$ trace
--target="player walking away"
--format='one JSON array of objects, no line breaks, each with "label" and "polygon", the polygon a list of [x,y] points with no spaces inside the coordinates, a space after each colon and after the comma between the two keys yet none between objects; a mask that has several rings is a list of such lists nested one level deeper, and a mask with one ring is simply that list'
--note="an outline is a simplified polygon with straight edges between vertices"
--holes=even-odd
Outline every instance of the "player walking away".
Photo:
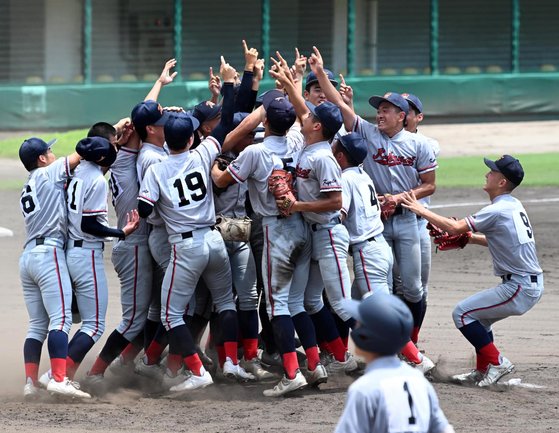
[{"label": "player walking away", "polygon": [[[211,173],[217,186],[222,187],[235,182],[247,182],[250,200],[255,212],[262,216],[262,222],[264,245],[262,259],[262,269],[267,309],[273,328],[275,344],[282,358],[285,375],[275,388],[263,391],[265,396],[278,397],[301,388],[308,384],[317,385],[327,381],[327,373],[324,367],[320,364],[314,326],[304,309],[304,290],[308,279],[311,245],[307,227],[299,213],[289,216],[280,214],[274,195],[269,189],[268,180],[275,169],[282,169],[293,163],[293,155],[288,153],[290,148],[286,134],[295,121],[296,115],[293,106],[280,91],[267,92],[263,100],[263,106],[249,116],[231,135],[245,134],[259,123],[264,112],[265,139],[263,143],[247,147],[228,167],[226,171],[221,171],[215,166]],[[294,336],[296,330],[306,352],[308,376],[304,377],[299,368]]]},{"label": "player walking away", "polygon": [[64,251],[67,234],[67,217],[64,188],[74,169],[80,163],[80,156],[76,153],[57,159],[50,148],[56,140],[46,142],[39,138],[33,137],[24,141],[19,150],[20,160],[29,172],[29,177],[22,191],[20,203],[25,223],[27,237],[19,265],[24,297],[29,316],[29,327],[24,346],[24,357],[26,381],[23,392],[25,399],[33,399],[39,396],[38,372],[43,342],[48,334],[48,347],[52,377],[44,383],[50,393],[90,399],[90,395],[80,390],[78,384],[68,379],[66,371],[66,359],[68,351],[68,334],[72,325],[71,312],[72,287],[68,272]]},{"label": "player walking away", "polygon": [[392,270],[393,258],[391,249],[382,235],[383,229],[380,210],[373,182],[360,166],[367,155],[367,143],[358,133],[349,133],[334,141],[332,147],[333,154],[342,169],[342,189],[343,203],[342,207],[343,223],[348,231],[350,239],[350,252],[353,257],[354,274],[355,276],[352,288],[352,297],[359,300],[366,294],[377,292],[390,293],[389,286],[389,280]]},{"label": "player walking away", "polygon": [[456,326],[464,336],[475,348],[477,361],[476,368],[470,373],[454,376],[454,380],[464,383],[476,383],[480,388],[495,383],[505,375],[513,371],[514,365],[500,353],[493,341],[492,324],[507,317],[526,313],[540,300],[544,289],[543,274],[538,262],[533,231],[526,211],[519,200],[510,194],[523,180],[524,172],[520,162],[510,155],[505,155],[494,162],[486,158],[483,160],[490,170],[486,175],[486,182],[484,188],[492,203],[476,213],[459,220],[443,217],[427,209],[419,203],[412,193],[405,194],[403,198],[404,206],[427,220],[434,226],[445,232],[435,237],[435,241],[443,250],[462,247],[469,243],[488,247],[493,260],[494,273],[501,278],[501,284],[475,294],[458,303],[453,312],[453,318]]},{"label": "player walking away", "polygon": [[[413,190],[417,197],[421,198],[431,195],[435,189],[435,171],[437,164],[433,151],[425,145],[425,141],[404,130],[404,122],[409,109],[407,101],[398,93],[387,93],[383,96],[372,96],[368,102],[377,109],[377,125],[369,123],[356,114],[344,101],[342,97],[331,84],[323,69],[323,62],[319,50],[315,47],[309,61],[328,99],[340,107],[343,115],[346,130],[360,133],[368,141],[368,155],[363,164],[363,168],[373,181],[381,202],[381,209],[386,208],[383,213],[386,217],[383,235],[393,250],[395,259],[400,266],[405,301],[412,313],[414,320],[414,330],[412,335],[418,331],[423,309],[423,293],[421,283],[420,243],[416,216],[400,205],[404,192]],[[411,341],[404,347],[403,355],[424,372],[431,370],[435,365],[430,359],[420,353]]]},{"label": "player walking away", "polygon": [[[347,229],[341,224],[340,211],[342,204],[342,192],[341,169],[333,155],[329,141],[333,139],[343,122],[339,108],[327,101],[316,107],[301,97],[296,91],[291,78],[287,73],[285,61],[279,56],[280,62],[275,61],[277,71],[271,71],[272,76],[282,83],[295,107],[298,116],[302,121],[301,131],[306,144],[298,156],[296,169],[298,200],[290,204],[289,212],[300,212],[308,225],[312,238],[312,257],[308,284],[305,290],[305,306],[313,321],[318,333],[318,341],[324,343],[335,359],[327,365],[329,372],[350,372],[358,368],[357,362],[347,350],[347,340],[350,328],[354,326],[354,322],[341,306],[341,300],[351,298],[351,284],[347,262],[349,235]],[[322,296],[324,288],[333,311],[344,322],[343,335],[339,332],[331,312],[324,304]]]},{"label": "player walking away", "polygon": [[[149,168],[141,185],[138,205],[141,217],[147,217],[156,206],[165,223],[172,247],[169,265],[164,278],[161,295],[161,319],[169,334],[169,353],[166,373],[163,378],[163,384],[173,392],[186,391],[204,387],[213,383],[212,377],[205,369],[196,351],[196,346],[184,320],[184,313],[199,279],[203,278],[212,295],[213,301],[218,313],[223,334],[226,361],[223,368],[224,375],[236,378],[243,381],[256,379],[237,363],[237,316],[232,293],[231,270],[224,242],[220,234],[213,229],[215,214],[210,174],[211,165],[221,150],[221,144],[232,125],[233,111],[233,84],[236,71],[226,63],[222,57],[221,75],[225,81],[223,111],[220,124],[194,151],[189,149],[193,141],[193,133],[198,126],[198,120],[185,114],[171,117],[165,126],[165,137],[171,153],[168,159]],[[187,367],[188,372],[183,369],[183,364]]]},{"label": "player walking away", "polygon": [[335,431],[337,433],[380,433],[396,431],[401,432],[436,433],[453,433],[454,429],[449,423],[440,407],[434,388],[417,370],[400,361],[395,355],[399,353],[408,340],[413,324],[413,319],[408,308],[399,298],[378,291],[360,301],[350,300],[345,302],[345,307],[358,324],[351,335],[356,347],[356,353],[367,361],[366,373],[350,386],[345,407]]}]

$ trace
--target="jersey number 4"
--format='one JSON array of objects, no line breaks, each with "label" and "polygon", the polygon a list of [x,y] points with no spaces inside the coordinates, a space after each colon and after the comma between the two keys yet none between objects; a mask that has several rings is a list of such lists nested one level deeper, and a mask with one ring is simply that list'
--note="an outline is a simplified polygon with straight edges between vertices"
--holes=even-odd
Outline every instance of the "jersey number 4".
[{"label": "jersey number 4", "polygon": [[191,171],[184,178],[180,177],[175,178],[172,184],[172,186],[176,189],[179,201],[177,206],[182,207],[190,205],[192,201],[197,202],[202,201],[206,196],[207,192],[207,188],[205,184],[204,179],[201,173],[197,171]]}]

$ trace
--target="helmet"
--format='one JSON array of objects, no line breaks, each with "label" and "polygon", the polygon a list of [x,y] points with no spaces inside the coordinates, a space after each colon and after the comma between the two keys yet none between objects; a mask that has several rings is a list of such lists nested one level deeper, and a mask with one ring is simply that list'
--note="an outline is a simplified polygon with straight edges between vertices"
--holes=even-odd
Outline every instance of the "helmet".
[{"label": "helmet", "polygon": [[404,302],[394,295],[376,292],[361,301],[345,300],[343,306],[349,314],[359,322],[351,335],[356,346],[365,351],[377,353],[383,355],[392,355],[400,352],[404,345],[409,341],[413,325],[413,319],[410,311]]}]

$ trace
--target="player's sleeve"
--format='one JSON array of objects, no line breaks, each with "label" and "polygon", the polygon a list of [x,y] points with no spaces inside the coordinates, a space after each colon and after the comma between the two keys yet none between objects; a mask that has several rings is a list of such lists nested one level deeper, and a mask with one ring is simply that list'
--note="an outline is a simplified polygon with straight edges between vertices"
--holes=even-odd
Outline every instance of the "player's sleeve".
[{"label": "player's sleeve", "polygon": [[100,174],[92,183],[89,189],[85,192],[82,212],[83,216],[91,216],[106,215],[108,211],[107,208],[107,201],[108,187],[105,178]]},{"label": "player's sleeve", "polygon": [[444,433],[449,425],[449,423],[439,404],[438,398],[434,389],[430,383],[427,383],[428,387],[428,391],[431,411],[430,416],[430,423],[428,433]]},{"label": "player's sleeve", "polygon": [[203,140],[193,151],[198,153],[203,162],[204,166],[211,167],[215,159],[221,152],[221,145],[219,141],[212,136],[209,136]]},{"label": "player's sleeve", "polygon": [[358,133],[367,139],[367,134],[373,131],[378,131],[378,127],[364,119],[360,116],[356,114],[354,121],[352,131]]},{"label": "player's sleeve", "polygon": [[245,182],[253,173],[255,170],[257,157],[256,153],[257,149],[257,146],[249,146],[243,150],[235,160],[231,162],[227,168],[227,170],[231,175],[236,182],[241,183]]},{"label": "player's sleeve", "polygon": [[138,154],[138,150],[134,149],[130,149],[125,147],[121,147],[118,153],[115,162],[111,166],[111,170],[119,170],[126,169],[136,164]]},{"label": "player's sleeve", "polygon": [[47,175],[52,182],[56,184],[65,184],[66,180],[72,177],[72,172],[69,165],[69,161],[67,157],[58,158],[58,159],[48,166],[46,167],[46,171]]},{"label": "player's sleeve", "polygon": [[414,137],[416,141],[417,145],[417,154],[416,167],[417,171],[420,175],[437,169],[438,167],[437,159],[433,148],[427,140],[423,138],[419,137]]},{"label": "player's sleeve", "polygon": [[476,213],[466,217],[466,221],[470,229],[474,232],[478,232],[485,233],[494,223],[499,214],[495,206],[491,204],[483,208]]},{"label": "player's sleeve", "polygon": [[157,164],[149,167],[146,172],[144,177],[141,183],[139,191],[138,200],[149,205],[154,206],[157,201],[158,201],[160,192],[159,185],[157,181],[155,169]]},{"label": "player's sleeve", "polygon": [[305,141],[301,131],[301,126],[299,122],[295,122],[292,126],[288,131],[286,135],[287,142],[288,154],[298,154],[303,148],[305,144]]},{"label": "player's sleeve", "polygon": [[374,412],[370,406],[370,401],[368,396],[359,391],[349,388],[348,394],[344,410],[339,420],[334,433],[364,433],[369,432],[374,420]]},{"label": "player's sleeve", "polygon": [[347,178],[347,177],[342,174],[342,206],[341,211],[347,216],[349,213],[352,201],[352,187],[351,183]]},{"label": "player's sleeve", "polygon": [[337,192],[342,191],[342,183],[341,168],[335,160],[333,155],[328,155],[316,159],[314,164],[315,174],[320,186],[320,193]]}]

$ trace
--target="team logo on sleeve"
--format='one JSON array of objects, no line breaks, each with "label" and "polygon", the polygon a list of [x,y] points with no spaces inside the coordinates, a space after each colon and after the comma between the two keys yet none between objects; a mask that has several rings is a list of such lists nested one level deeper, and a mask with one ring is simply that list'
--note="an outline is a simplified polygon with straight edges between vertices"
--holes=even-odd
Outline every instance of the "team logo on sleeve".
[{"label": "team logo on sleeve", "polygon": [[390,167],[395,166],[401,165],[406,166],[413,166],[415,162],[416,158],[415,156],[409,157],[396,155],[391,152],[387,153],[384,148],[379,148],[377,152],[373,157],[373,160],[377,163],[381,165],[385,165]]},{"label": "team logo on sleeve", "polygon": [[322,184],[325,186],[337,186],[338,183],[337,183],[336,179],[323,179]]}]

